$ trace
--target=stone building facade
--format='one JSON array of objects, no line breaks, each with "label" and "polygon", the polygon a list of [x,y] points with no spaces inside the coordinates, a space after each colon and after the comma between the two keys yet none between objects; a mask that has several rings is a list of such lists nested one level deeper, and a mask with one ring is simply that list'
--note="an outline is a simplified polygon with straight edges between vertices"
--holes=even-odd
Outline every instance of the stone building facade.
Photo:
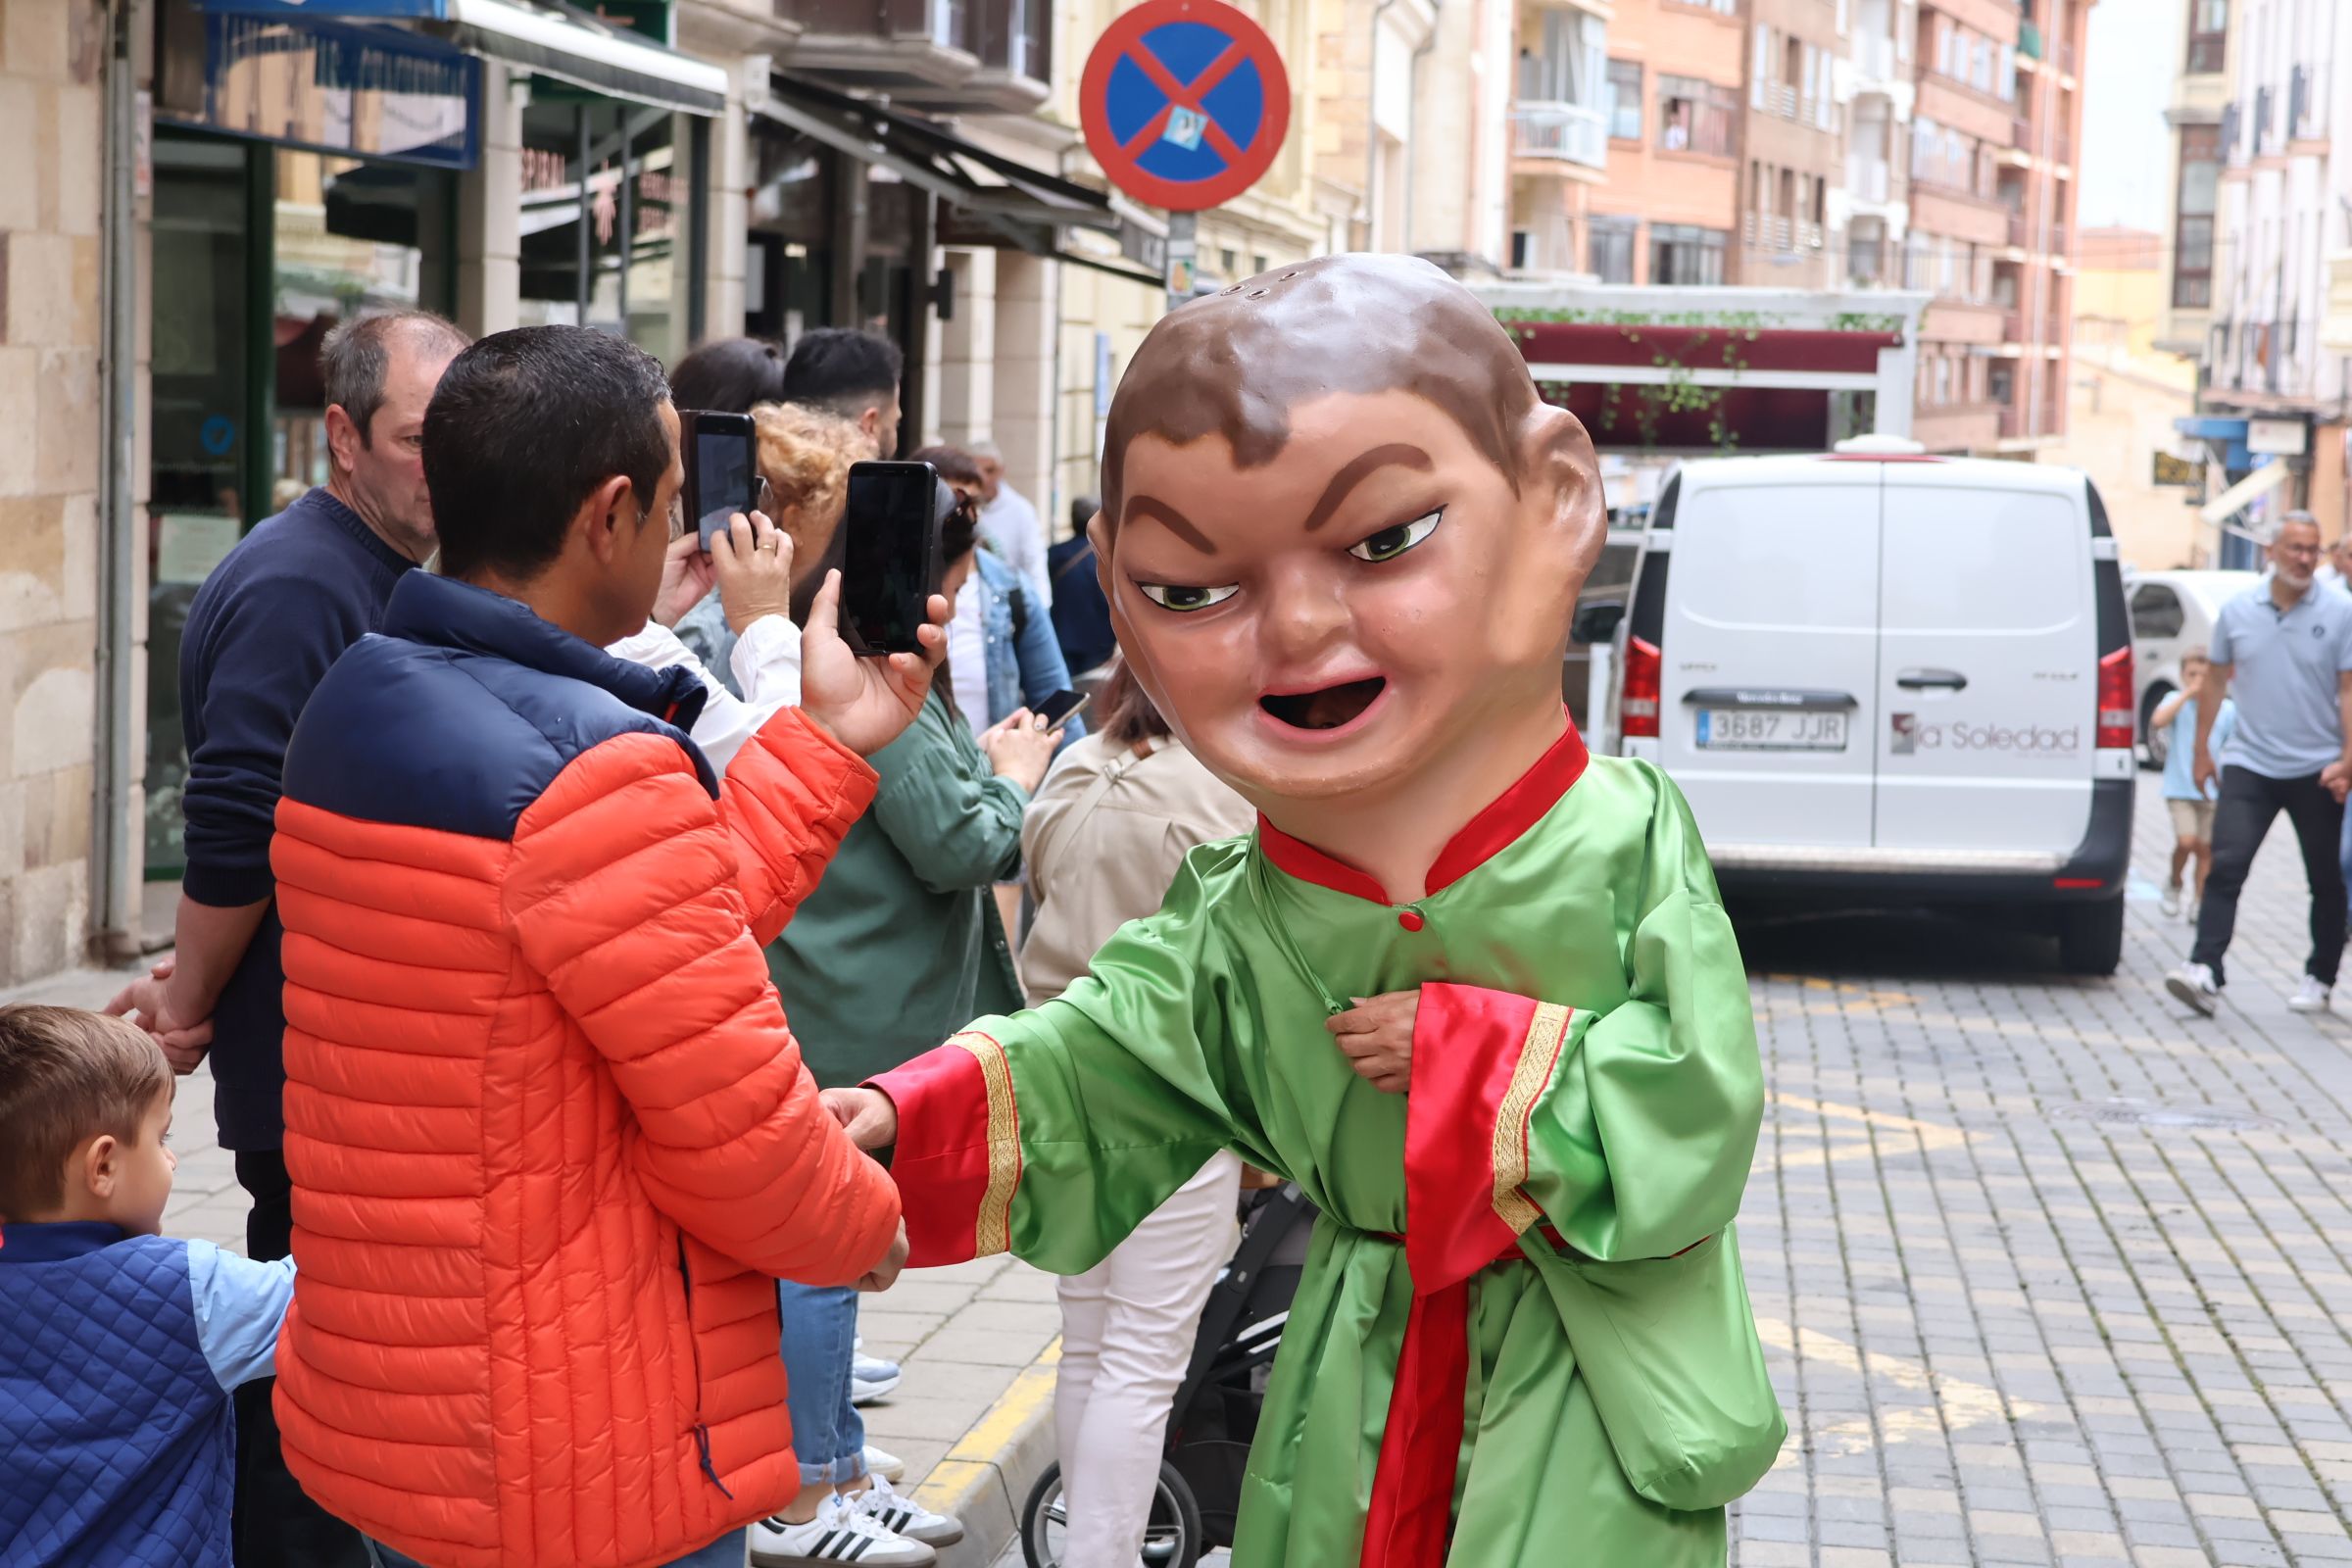
[{"label": "stone building facade", "polygon": [[0,0],[0,139],[11,168],[0,179],[0,986],[55,971],[80,958],[87,934],[96,699],[92,653],[96,636],[99,459],[101,102],[98,85],[106,14],[94,0]]}]

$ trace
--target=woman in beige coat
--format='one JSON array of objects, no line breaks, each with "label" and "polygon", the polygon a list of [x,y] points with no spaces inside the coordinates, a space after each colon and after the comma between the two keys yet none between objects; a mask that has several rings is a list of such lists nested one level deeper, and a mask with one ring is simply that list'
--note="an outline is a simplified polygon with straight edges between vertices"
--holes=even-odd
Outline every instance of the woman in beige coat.
[{"label": "woman in beige coat", "polygon": [[[1207,1294],[1232,1250],[1241,1162],[1220,1152],[1094,1270],[1057,1281],[1065,1327],[1054,1403],[1067,1525],[1062,1568],[1136,1568],[1158,1474],[1162,1435]],[[1201,844],[1249,832],[1254,818],[1250,807],[1182,748],[1124,664],[1118,664],[1100,694],[1101,729],[1068,747],[1037,794],[1023,824],[1024,858],[1036,910],[1020,956],[1021,981],[1033,1006],[1057,995],[1086,971],[1095,952],[1122,923],[1154,913],[1188,852]]]}]

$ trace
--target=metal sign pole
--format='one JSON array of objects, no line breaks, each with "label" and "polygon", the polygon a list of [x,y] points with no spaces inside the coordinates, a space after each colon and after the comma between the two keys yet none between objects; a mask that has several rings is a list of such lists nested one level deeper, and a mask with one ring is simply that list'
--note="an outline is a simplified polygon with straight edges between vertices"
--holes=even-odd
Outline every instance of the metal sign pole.
[{"label": "metal sign pole", "polygon": [[1193,298],[1196,273],[1197,239],[1197,215],[1193,212],[1183,211],[1170,214],[1167,227],[1165,275],[1167,286],[1167,308],[1172,311]]}]

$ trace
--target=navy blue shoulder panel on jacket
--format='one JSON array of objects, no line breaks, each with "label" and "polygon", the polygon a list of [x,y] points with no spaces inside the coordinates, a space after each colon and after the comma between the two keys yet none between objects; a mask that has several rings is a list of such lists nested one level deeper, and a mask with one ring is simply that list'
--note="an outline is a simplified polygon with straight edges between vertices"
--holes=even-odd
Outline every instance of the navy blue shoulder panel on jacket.
[{"label": "navy blue shoulder panel on jacket", "polygon": [[347,817],[510,840],[520,816],[573,760],[602,742],[629,733],[659,734],[677,742],[705,789],[716,798],[716,775],[684,729],[698,715],[706,693],[695,671],[680,666],[659,672],[624,662],[539,618],[526,606],[467,585],[415,571],[395,590],[382,632],[365,637],[339,659],[305,708],[286,755],[284,796]]}]

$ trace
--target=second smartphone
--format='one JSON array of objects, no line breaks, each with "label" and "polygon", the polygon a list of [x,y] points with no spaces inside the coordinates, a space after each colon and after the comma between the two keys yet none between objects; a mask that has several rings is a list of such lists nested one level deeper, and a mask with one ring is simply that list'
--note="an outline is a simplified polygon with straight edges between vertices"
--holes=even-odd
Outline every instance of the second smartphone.
[{"label": "second smartphone", "polygon": [[942,527],[956,499],[929,463],[876,461],[856,463],[849,469],[842,563],[841,633],[855,653],[868,658],[921,650],[918,629],[927,622],[928,599],[942,591],[945,564],[942,555]]}]

